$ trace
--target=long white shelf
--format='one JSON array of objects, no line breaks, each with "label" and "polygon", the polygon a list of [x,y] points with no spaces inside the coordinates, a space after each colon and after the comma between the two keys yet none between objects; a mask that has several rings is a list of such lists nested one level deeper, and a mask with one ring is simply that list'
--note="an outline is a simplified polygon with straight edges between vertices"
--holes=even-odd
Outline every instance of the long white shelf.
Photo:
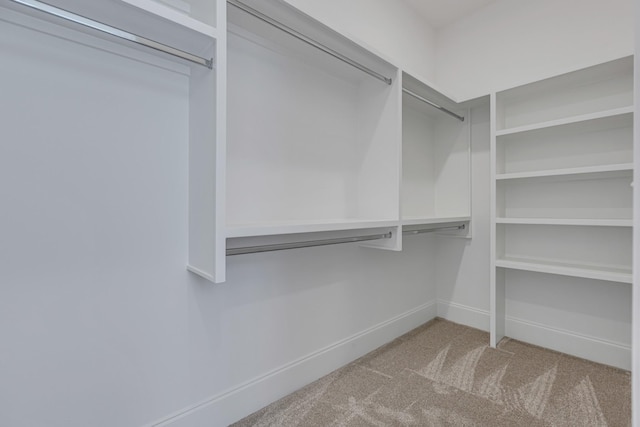
[{"label": "long white shelf", "polygon": [[496,260],[496,267],[519,270],[576,277],[599,280],[623,283],[632,283],[632,273],[630,268],[610,267],[574,263],[558,262],[543,260],[513,257],[505,257]]},{"label": "long white shelf", "polygon": [[226,238],[232,238],[266,236],[302,233],[333,231],[339,231],[365,229],[397,227],[401,223],[396,220],[355,220],[340,219],[338,220],[312,221],[284,221],[264,223],[229,225],[226,228]]},{"label": "long white shelf", "polygon": [[556,225],[579,226],[594,226],[617,227],[633,227],[633,219],[580,219],[558,218],[511,218],[501,217],[496,219],[496,224],[532,225]]},{"label": "long white shelf", "polygon": [[634,112],[634,107],[632,106],[576,116],[527,125],[504,129],[496,131],[496,135],[497,137],[532,131],[577,123],[593,121],[599,119],[620,116]]},{"label": "long white shelf", "polygon": [[[31,17],[78,30],[85,33],[103,36],[105,32],[109,33],[105,38],[119,40],[119,34],[128,33],[198,56],[205,56],[209,59],[214,56],[211,50],[219,36],[218,31],[215,27],[200,21],[170,7],[151,0],[121,0],[108,2],[79,0],[50,0],[43,2],[32,0],[21,0],[22,4],[15,1],[3,2],[1,6]],[[130,46],[137,46],[141,41],[130,39],[130,35],[125,35],[126,42],[120,42]],[[80,16],[87,19],[78,20]],[[146,50],[152,49],[146,46]]]},{"label": "long white shelf", "polygon": [[630,175],[633,171],[633,163],[625,163],[623,164],[604,165],[583,167],[570,168],[523,172],[496,174],[496,180],[506,180],[551,177],[577,177],[588,178],[592,175],[606,174],[608,178],[625,176]]},{"label": "long white shelf", "polygon": [[466,222],[471,220],[471,216],[458,216],[456,217],[407,217],[402,219],[402,225],[407,226],[420,225],[443,224],[459,222]]}]

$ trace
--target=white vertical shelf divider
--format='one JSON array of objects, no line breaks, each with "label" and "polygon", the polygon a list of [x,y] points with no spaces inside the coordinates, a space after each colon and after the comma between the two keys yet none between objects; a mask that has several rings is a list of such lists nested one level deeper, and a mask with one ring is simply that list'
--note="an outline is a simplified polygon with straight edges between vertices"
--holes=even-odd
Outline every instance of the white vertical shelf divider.
[{"label": "white vertical shelf divider", "polygon": [[496,182],[497,161],[496,138],[497,110],[496,93],[491,93],[490,98],[490,171],[491,177],[490,202],[490,231],[490,315],[490,345],[495,348],[505,335],[505,295],[504,272],[496,268],[496,262],[498,255],[497,235],[496,230],[497,206],[497,193]]},{"label": "white vertical shelf divider", "polygon": [[214,70],[193,70],[190,79],[190,127],[189,150],[189,252],[187,269],[192,272],[214,283],[220,283],[226,281],[226,270],[224,232],[225,216],[226,128],[226,0],[216,0],[215,9],[216,32],[217,36],[212,52],[215,56]]}]

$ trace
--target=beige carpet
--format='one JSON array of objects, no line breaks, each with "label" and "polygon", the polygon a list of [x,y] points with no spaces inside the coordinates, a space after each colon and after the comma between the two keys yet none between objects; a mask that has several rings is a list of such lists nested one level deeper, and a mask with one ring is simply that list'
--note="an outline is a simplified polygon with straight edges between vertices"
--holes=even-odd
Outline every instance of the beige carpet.
[{"label": "beige carpet", "polygon": [[619,427],[631,425],[630,376],[628,372],[597,364],[509,339],[503,340],[498,349],[489,349],[487,333],[439,319],[435,319],[369,354],[238,422],[234,426],[561,426],[604,426]]}]

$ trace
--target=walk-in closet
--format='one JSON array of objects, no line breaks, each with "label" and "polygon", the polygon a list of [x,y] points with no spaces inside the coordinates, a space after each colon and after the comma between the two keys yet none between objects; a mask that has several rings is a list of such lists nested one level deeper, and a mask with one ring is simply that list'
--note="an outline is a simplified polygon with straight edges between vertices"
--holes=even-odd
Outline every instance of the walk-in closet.
[{"label": "walk-in closet", "polygon": [[[322,379],[351,365],[378,390],[377,397],[404,393],[394,381],[434,388],[434,406],[397,419],[464,420],[442,414],[438,396],[456,393],[516,412],[500,422],[570,423],[562,411],[574,404],[559,393],[595,411],[572,411],[583,423],[640,425],[638,345],[638,241],[640,198],[633,174],[640,163],[635,106],[637,99],[636,35],[640,7],[630,0],[226,0],[0,0],[0,374],[0,426],[138,426],[193,427],[295,422],[267,406],[307,386],[302,403],[289,403],[294,414],[342,414],[344,404],[355,412],[341,425],[387,425],[392,416],[345,385],[339,390],[347,401],[303,406],[332,389]],[[507,366],[540,353],[540,368],[531,368],[532,382],[509,390]],[[604,394],[607,369],[626,394],[615,418],[604,406],[615,398]],[[571,377],[568,359],[596,375],[586,380]],[[540,399],[531,404],[522,397],[533,390]],[[262,409],[270,418],[244,418]],[[423,335],[422,345],[409,339]]]}]

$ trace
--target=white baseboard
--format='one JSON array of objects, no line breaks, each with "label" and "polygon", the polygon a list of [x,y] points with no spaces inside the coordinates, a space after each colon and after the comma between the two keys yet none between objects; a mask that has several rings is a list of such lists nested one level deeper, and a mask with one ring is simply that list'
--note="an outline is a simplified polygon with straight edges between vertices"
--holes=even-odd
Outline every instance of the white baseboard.
[{"label": "white baseboard", "polygon": [[397,316],[273,370],[224,392],[211,397],[148,425],[156,427],[199,427],[226,426],[240,419],[362,356],[409,331],[436,317],[437,313],[436,301],[431,301]]},{"label": "white baseboard", "polygon": [[505,325],[506,333],[508,337],[582,358],[627,370],[631,370],[631,345],[609,341],[594,337],[584,335],[565,330],[507,316]]},{"label": "white baseboard", "polygon": [[437,311],[438,317],[457,323],[485,331],[489,331],[490,317],[489,311],[483,310],[468,306],[448,301],[438,300],[437,305]]},{"label": "white baseboard", "polygon": [[[513,317],[507,317],[505,322],[506,336],[511,338],[582,358],[627,370],[631,370],[631,346],[623,343],[614,342],[561,329]],[[448,301],[438,300],[437,315],[441,318],[457,323],[488,331],[490,312]]]}]

